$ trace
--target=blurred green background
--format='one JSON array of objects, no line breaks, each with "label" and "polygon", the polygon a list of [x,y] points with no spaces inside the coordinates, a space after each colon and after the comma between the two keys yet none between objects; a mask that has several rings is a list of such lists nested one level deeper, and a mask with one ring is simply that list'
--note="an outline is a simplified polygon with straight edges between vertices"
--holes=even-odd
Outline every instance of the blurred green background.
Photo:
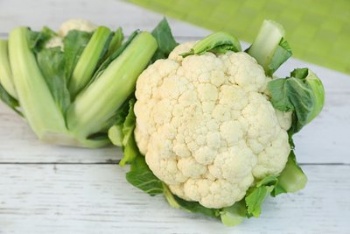
[{"label": "blurred green background", "polygon": [[167,16],[175,18],[215,31],[223,30],[230,33],[247,42],[251,43],[261,24],[264,19],[271,19],[276,21],[283,25],[286,31],[286,37],[292,49],[294,57],[319,65],[326,67],[345,73],[350,74],[350,0],[250,0],[128,0],[128,1],[158,12]]}]

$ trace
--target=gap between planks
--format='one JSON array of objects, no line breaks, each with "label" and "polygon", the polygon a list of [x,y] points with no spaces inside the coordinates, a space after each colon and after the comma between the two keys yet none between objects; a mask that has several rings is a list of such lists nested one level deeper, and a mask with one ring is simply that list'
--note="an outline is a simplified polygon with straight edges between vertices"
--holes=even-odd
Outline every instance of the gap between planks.
[{"label": "gap between planks", "polygon": [[[0,162],[0,165],[118,165],[120,161],[119,159],[117,160],[108,160],[104,162]],[[299,163],[300,166],[350,166],[350,163]]]}]

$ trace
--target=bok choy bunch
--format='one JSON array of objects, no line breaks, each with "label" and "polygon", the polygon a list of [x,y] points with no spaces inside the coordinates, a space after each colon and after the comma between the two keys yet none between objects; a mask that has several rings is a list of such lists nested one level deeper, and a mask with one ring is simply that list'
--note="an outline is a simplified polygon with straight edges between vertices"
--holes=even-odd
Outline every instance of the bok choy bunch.
[{"label": "bok choy bunch", "polygon": [[125,41],[121,27],[114,31],[104,26],[95,26],[91,23],[80,20],[70,20],[62,24],[58,33],[45,26],[41,31],[34,31],[27,27],[17,27],[10,32],[8,38],[0,40],[0,98],[9,106],[19,114],[25,118],[32,129],[39,139],[45,142],[56,144],[85,147],[102,147],[110,142],[107,136],[107,130],[114,123],[115,114],[127,99],[133,95],[136,80],[139,75],[149,64],[158,47],[156,39],[151,33],[137,30]]}]

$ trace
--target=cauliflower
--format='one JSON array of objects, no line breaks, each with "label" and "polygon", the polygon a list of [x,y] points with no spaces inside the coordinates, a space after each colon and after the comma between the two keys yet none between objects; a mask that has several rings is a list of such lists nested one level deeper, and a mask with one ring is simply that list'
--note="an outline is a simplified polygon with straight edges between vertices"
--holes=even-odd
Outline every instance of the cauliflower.
[{"label": "cauliflower", "polygon": [[109,137],[115,145],[122,147],[124,154],[119,165],[131,164],[130,170],[126,175],[127,181],[133,185],[151,195],[162,194],[171,206],[221,219],[225,225],[232,226],[239,224],[245,218],[260,216],[262,203],[268,194],[275,196],[282,193],[296,192],[305,186],[307,178],[297,163],[294,151],[293,135],[299,131],[319,114],[324,104],[324,91],[321,80],[307,68],[299,68],[292,71],[290,77],[276,78],[273,73],[291,56],[291,51],[283,36],[282,28],[273,21],[265,21],[253,44],[243,52],[238,39],[222,32],[216,32],[197,42],[174,43],[171,35],[163,35],[170,32],[169,27],[162,25],[163,32],[152,32],[156,37],[159,45],[154,62],[145,69],[137,79],[135,97],[131,97],[117,115],[116,122],[108,131]]},{"label": "cauliflower", "polygon": [[158,60],[141,74],[138,80],[135,93],[137,101],[134,108],[136,119],[135,138],[141,153],[145,155],[146,161],[152,171],[157,177],[168,185],[172,193],[188,201],[197,201],[204,206],[210,208],[219,208],[229,206],[242,199],[254,182],[268,175],[278,175],[284,168],[290,152],[290,148],[287,131],[291,124],[291,115],[280,116],[270,103],[268,96],[264,92],[270,79],[266,77],[263,68],[257,63],[255,59],[245,52],[229,52],[219,55],[208,52],[199,56],[191,55],[184,58],[180,56],[194,46],[194,42],[178,45],[170,55],[168,59]]},{"label": "cauliflower", "polygon": [[53,37],[48,40],[45,45],[46,48],[60,47],[63,51],[63,38],[67,36],[68,32],[72,30],[77,30],[87,32],[92,32],[96,30],[97,26],[91,22],[87,20],[81,19],[69,19],[61,24],[56,36]]}]

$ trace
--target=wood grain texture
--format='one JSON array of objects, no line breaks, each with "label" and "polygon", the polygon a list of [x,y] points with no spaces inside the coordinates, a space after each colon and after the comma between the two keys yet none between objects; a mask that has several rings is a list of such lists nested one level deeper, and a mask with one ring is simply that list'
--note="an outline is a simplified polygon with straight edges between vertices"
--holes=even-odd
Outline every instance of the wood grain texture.
[{"label": "wood grain texture", "polygon": [[0,233],[90,233],[259,233],[350,233],[350,200],[343,196],[350,193],[350,166],[346,165],[330,166],[318,166],[312,165],[304,166],[304,170],[308,174],[309,182],[306,189],[296,194],[281,195],[273,199],[268,199],[264,206],[261,218],[247,220],[240,226],[233,228],[225,227],[217,221],[169,207],[161,196],[151,197],[138,190],[127,183],[124,178],[125,169],[115,165],[0,165],[0,188],[7,188],[0,190]]},{"label": "wood grain texture", "polygon": [[[73,18],[79,18],[88,19],[97,24],[115,28],[122,26],[125,33],[129,34],[137,29],[144,30],[152,30],[164,16],[141,8],[121,0],[105,0],[101,1],[89,0],[78,0],[74,1],[68,0],[39,0],[35,1],[15,0],[8,1],[0,0],[0,33],[5,34],[18,25],[26,25],[36,30],[40,29],[45,25],[56,28],[65,20]],[[187,23],[172,19],[168,19],[172,24],[172,29],[174,34],[184,36],[203,36],[210,31],[205,29],[191,26]]]},{"label": "wood grain texture", "polygon": [[[238,227],[228,228],[216,221],[169,207],[162,197],[150,197],[127,183],[124,178],[126,168],[121,168],[115,164],[121,157],[121,151],[113,147],[91,150],[55,146],[42,143],[37,140],[26,123],[2,103],[0,103],[0,234],[45,234],[146,233],[186,233],[190,234],[209,233],[259,233],[263,234],[286,233],[297,234],[335,233],[345,234],[350,233],[350,152],[348,148],[350,127],[350,76],[297,60],[292,59],[278,71],[278,76],[287,76],[294,67],[309,67],[321,77],[326,89],[326,105],[320,116],[300,133],[295,136],[296,150],[298,159],[309,178],[307,188],[296,194],[283,195],[265,202],[261,218],[248,220]],[[102,1],[84,0],[71,1],[67,0],[38,0],[34,1],[14,0],[8,1],[0,0],[0,37],[6,37],[11,29],[19,25],[26,25],[39,30],[44,24],[54,28],[68,18],[84,18],[114,28],[122,26],[126,35],[136,29],[150,30],[163,18],[162,14],[157,14],[119,0],[106,0]],[[173,32],[179,41],[194,40],[207,35],[209,31],[173,19],[169,19]]]},{"label": "wood grain texture", "polygon": [[26,122],[2,103],[0,103],[0,127],[1,131],[0,138],[0,163],[48,163],[52,162],[59,163],[78,163],[82,162],[87,163],[104,163],[119,160],[121,157],[121,151],[116,148],[109,147],[101,149],[88,149],[65,147],[50,145],[38,141],[36,137]]},{"label": "wood grain texture", "polygon": [[[326,91],[326,99],[325,106],[320,115],[312,123],[308,125],[299,133],[295,135],[296,152],[299,163],[350,163],[349,148],[348,148],[350,124],[350,77],[345,75],[315,66],[303,63],[292,58],[280,72],[283,76],[287,76],[289,71],[296,67],[303,67],[308,66],[322,78]],[[0,103],[0,127],[1,131],[0,140],[0,162],[66,162],[70,163],[79,162],[107,162],[113,160],[119,160],[121,156],[120,151],[113,148],[108,148],[93,150],[76,149],[47,145],[38,141],[35,137],[26,123],[2,103]]]},{"label": "wood grain texture", "polygon": [[[281,77],[288,76],[290,71],[297,67],[310,67],[323,81],[326,91],[326,102],[324,110],[318,118],[295,136],[296,152],[299,163],[350,163],[350,158],[348,154],[348,133],[350,129],[350,94],[350,76],[294,59],[290,59],[277,73]],[[48,1],[40,0],[34,2],[30,1],[12,0],[14,1],[0,1],[0,29],[4,35],[14,27],[25,24],[40,29],[44,24],[55,28],[63,21],[70,18],[87,18],[94,22],[116,28],[121,25],[127,33],[139,28],[147,30],[151,30],[163,16],[143,9],[125,2],[116,0],[105,0],[103,4],[91,0],[84,1],[52,0]],[[79,162],[106,162],[120,159],[120,152],[110,148],[92,151],[64,148],[46,145],[36,140],[28,126],[2,103],[0,103],[0,128],[2,133],[0,137],[0,162],[66,162],[70,163]],[[170,23],[174,34],[180,41],[191,40],[207,35],[208,31],[170,18]]]}]

